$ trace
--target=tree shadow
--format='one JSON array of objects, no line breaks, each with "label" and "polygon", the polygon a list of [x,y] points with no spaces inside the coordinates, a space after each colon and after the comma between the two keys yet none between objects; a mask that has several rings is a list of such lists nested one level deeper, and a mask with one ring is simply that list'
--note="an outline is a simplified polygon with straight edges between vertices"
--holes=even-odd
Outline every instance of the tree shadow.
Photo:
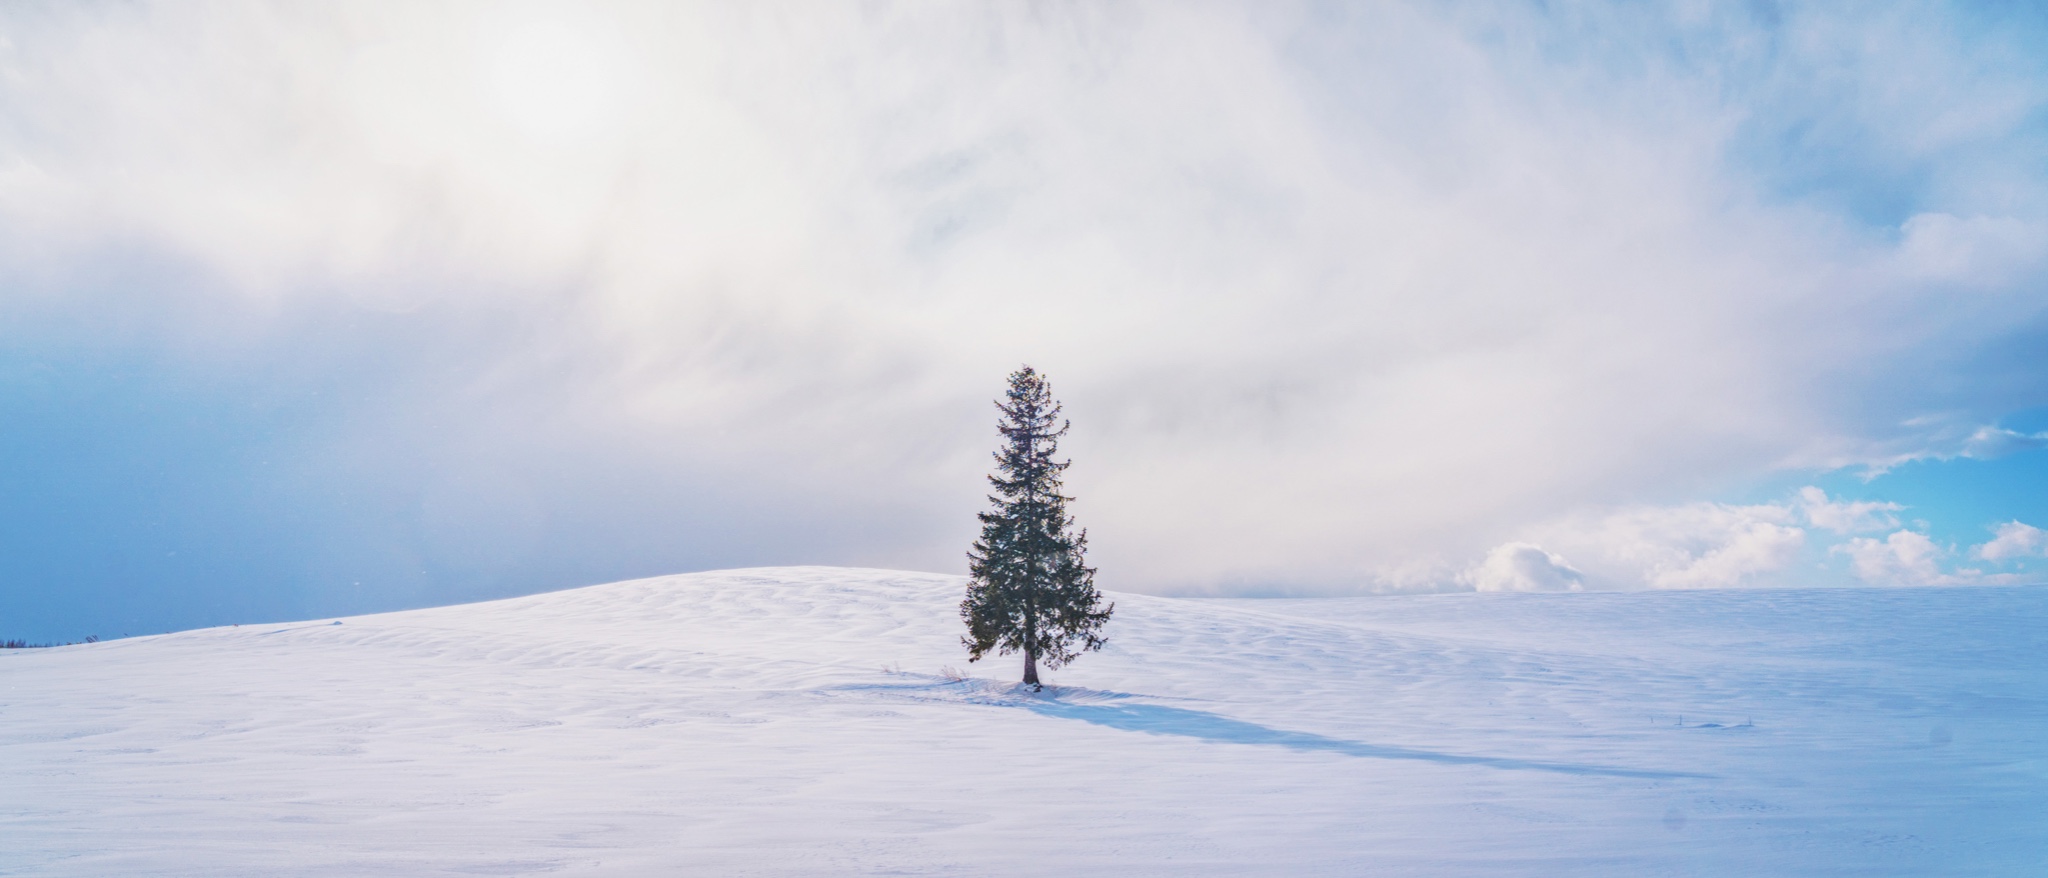
[{"label": "tree shadow", "polygon": [[1202,711],[1148,704],[1095,704],[1066,702],[1054,699],[1028,699],[1018,705],[1044,716],[1076,720],[1122,730],[1240,744],[1278,746],[1301,751],[1333,752],[1354,757],[1415,760],[1458,765],[1475,765],[1511,770],[1534,770],[1579,775],[1658,779],[1707,777],[1700,774],[1630,769],[1572,763],[1454,754],[1428,750],[1367,744],[1301,732],[1279,730]]}]

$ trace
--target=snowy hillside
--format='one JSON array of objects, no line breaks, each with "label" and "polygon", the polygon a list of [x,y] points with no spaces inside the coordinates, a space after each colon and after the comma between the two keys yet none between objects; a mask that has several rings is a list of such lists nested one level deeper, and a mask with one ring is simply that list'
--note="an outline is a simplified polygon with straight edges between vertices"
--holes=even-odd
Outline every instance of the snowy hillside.
[{"label": "snowy hillside", "polygon": [[1432,596],[1280,601],[1166,599],[1118,594],[1110,648],[1058,673],[1042,695],[1016,689],[1014,657],[968,666],[958,644],[960,578],[867,570],[789,567],[663,577],[481,604],[304,623],[246,626],[0,655],[0,875],[1132,875],[1628,875],[2048,875],[2048,588]]}]

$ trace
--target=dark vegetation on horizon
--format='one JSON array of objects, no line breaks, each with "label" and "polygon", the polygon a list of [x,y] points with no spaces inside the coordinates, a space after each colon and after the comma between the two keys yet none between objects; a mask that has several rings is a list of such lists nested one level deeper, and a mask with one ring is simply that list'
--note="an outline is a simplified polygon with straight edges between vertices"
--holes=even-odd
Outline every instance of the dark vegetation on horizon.
[{"label": "dark vegetation on horizon", "polygon": [[50,648],[48,647],[76,645],[80,643],[94,643],[99,641],[98,635],[88,635],[83,641],[60,643],[30,643],[21,639],[0,640],[0,649]]}]

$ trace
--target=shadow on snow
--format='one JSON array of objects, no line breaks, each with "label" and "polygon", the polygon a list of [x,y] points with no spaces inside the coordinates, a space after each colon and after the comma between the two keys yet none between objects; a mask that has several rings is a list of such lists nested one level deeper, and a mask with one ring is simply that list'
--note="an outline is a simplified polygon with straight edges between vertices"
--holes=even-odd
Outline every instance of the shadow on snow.
[{"label": "shadow on snow", "polygon": [[892,675],[920,679],[922,683],[836,686],[830,690],[867,692],[922,701],[933,700],[1025,709],[1042,716],[1080,721],[1120,730],[1238,744],[1276,746],[1307,752],[1329,752],[1363,758],[1415,760],[1455,765],[1473,765],[1500,769],[1542,771],[1576,775],[1660,779],[1709,777],[1697,773],[1642,770],[1573,763],[1457,754],[1413,748],[1367,744],[1309,733],[1276,729],[1203,711],[1131,701],[1141,696],[1076,687],[1047,686],[1044,692],[1034,692],[1022,684],[1004,684],[974,678],[946,677],[891,671]]},{"label": "shadow on snow", "polygon": [[1095,704],[1063,702],[1055,699],[1031,699],[1017,705],[1044,716],[1077,720],[1115,729],[1239,744],[1279,746],[1301,751],[1330,752],[1356,757],[1417,760],[1447,764],[1483,766],[1502,769],[1546,771],[1569,774],[1658,779],[1704,777],[1689,773],[1639,770],[1570,763],[1454,754],[1422,749],[1376,745],[1301,732],[1276,729],[1203,711],[1149,704]]}]

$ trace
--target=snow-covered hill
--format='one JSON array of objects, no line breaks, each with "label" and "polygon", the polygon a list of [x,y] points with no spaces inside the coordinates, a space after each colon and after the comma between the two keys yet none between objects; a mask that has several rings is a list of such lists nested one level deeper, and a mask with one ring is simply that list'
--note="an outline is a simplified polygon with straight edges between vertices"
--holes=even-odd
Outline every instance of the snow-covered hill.
[{"label": "snow-covered hill", "polygon": [[0,873],[17,875],[1059,875],[1626,875],[2048,875],[2048,588],[2014,588],[1389,597],[1292,601],[1194,600],[1118,595],[1111,648],[1053,676],[1058,684],[1037,695],[1012,686],[1016,661],[966,665],[958,640],[959,577],[868,570],[775,568],[663,577],[481,604],[333,620],[225,628],[0,655]]}]

